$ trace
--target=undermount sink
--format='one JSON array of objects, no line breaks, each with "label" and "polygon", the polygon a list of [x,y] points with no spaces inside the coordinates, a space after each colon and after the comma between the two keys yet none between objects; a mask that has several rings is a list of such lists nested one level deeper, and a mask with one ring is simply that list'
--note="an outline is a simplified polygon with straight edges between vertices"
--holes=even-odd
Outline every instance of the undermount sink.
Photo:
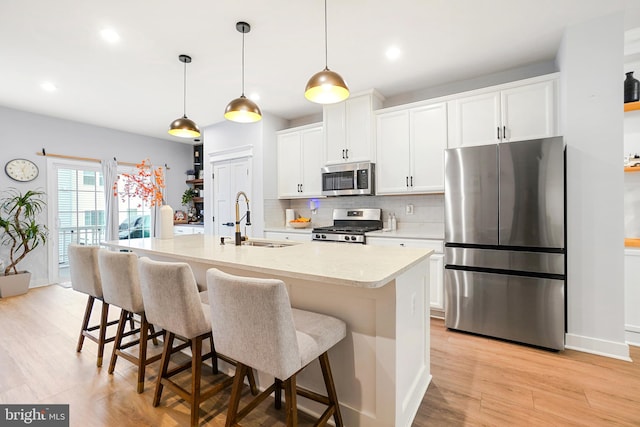
[{"label": "undermount sink", "polygon": [[244,246],[254,246],[259,247],[276,248],[280,248],[295,245],[298,243],[289,242],[275,241],[255,240],[243,241],[242,244]]}]

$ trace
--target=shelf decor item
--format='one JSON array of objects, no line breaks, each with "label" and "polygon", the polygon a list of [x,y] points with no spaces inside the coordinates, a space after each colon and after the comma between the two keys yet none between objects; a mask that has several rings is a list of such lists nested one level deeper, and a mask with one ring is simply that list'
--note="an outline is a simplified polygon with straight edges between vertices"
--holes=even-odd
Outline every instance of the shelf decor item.
[{"label": "shelf decor item", "polygon": [[626,78],[624,82],[624,103],[635,102],[640,101],[640,81],[639,81],[633,77],[633,72],[626,72]]},{"label": "shelf decor item", "polygon": [[9,263],[0,275],[0,297],[7,297],[26,293],[29,287],[31,273],[27,271],[18,271],[17,266],[31,252],[39,246],[46,243],[48,236],[47,226],[38,222],[38,215],[46,208],[45,193],[40,191],[28,190],[24,194],[14,189],[8,189],[0,198],[0,237],[3,246],[9,248]]}]

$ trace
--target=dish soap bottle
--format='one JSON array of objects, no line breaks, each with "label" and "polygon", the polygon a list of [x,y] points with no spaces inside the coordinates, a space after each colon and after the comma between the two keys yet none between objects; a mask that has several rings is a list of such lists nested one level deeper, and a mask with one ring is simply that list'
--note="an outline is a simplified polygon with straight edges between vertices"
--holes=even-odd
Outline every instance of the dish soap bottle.
[{"label": "dish soap bottle", "polygon": [[397,228],[397,222],[396,217],[394,212],[391,217],[391,230],[395,231]]},{"label": "dish soap bottle", "polygon": [[392,217],[391,213],[388,213],[387,225],[387,229],[390,230],[392,230]]}]

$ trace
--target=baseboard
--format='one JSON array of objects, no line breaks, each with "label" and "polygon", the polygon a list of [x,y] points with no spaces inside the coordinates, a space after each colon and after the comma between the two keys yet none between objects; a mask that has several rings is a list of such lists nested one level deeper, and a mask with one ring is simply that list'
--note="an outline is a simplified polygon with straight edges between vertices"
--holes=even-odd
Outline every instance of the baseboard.
[{"label": "baseboard", "polygon": [[625,341],[630,345],[636,346],[640,346],[640,327],[626,324],[625,327]]},{"label": "baseboard", "polygon": [[631,361],[629,354],[629,349],[628,344],[621,342],[616,342],[589,337],[582,336],[571,334],[565,334],[565,348],[617,359],[627,361]]}]

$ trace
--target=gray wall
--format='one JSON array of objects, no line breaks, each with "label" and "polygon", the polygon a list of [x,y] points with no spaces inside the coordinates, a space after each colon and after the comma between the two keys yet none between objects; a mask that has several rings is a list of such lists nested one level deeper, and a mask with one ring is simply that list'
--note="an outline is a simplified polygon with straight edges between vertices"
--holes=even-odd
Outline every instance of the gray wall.
[{"label": "gray wall", "polygon": [[[192,145],[143,136],[11,109],[0,106],[0,165],[3,169],[7,161],[14,158],[25,158],[33,161],[39,166],[40,174],[35,181],[28,183],[18,183],[10,179],[4,173],[0,174],[0,191],[12,187],[22,191],[29,189],[47,190],[47,158],[35,154],[44,148],[46,152],[66,155],[104,159],[116,157],[121,162],[138,162],[148,157],[155,165],[167,165],[171,168],[166,173],[166,191],[168,203],[175,209],[179,208],[182,193],[186,187],[184,172],[192,166]],[[32,286],[48,283],[47,263],[49,251],[43,247],[33,252],[19,267],[32,272]],[[5,258],[8,252],[5,247],[0,247],[0,257]],[[42,222],[47,223],[46,213],[42,215]],[[169,124],[158,124],[163,127]]]},{"label": "gray wall", "polygon": [[623,156],[623,67],[624,21],[622,13],[597,18],[566,29],[557,61],[561,72],[561,112],[563,132],[567,146],[567,297],[568,321],[567,346],[628,358],[628,348],[624,342],[624,255],[623,190],[624,186],[622,162]]}]

